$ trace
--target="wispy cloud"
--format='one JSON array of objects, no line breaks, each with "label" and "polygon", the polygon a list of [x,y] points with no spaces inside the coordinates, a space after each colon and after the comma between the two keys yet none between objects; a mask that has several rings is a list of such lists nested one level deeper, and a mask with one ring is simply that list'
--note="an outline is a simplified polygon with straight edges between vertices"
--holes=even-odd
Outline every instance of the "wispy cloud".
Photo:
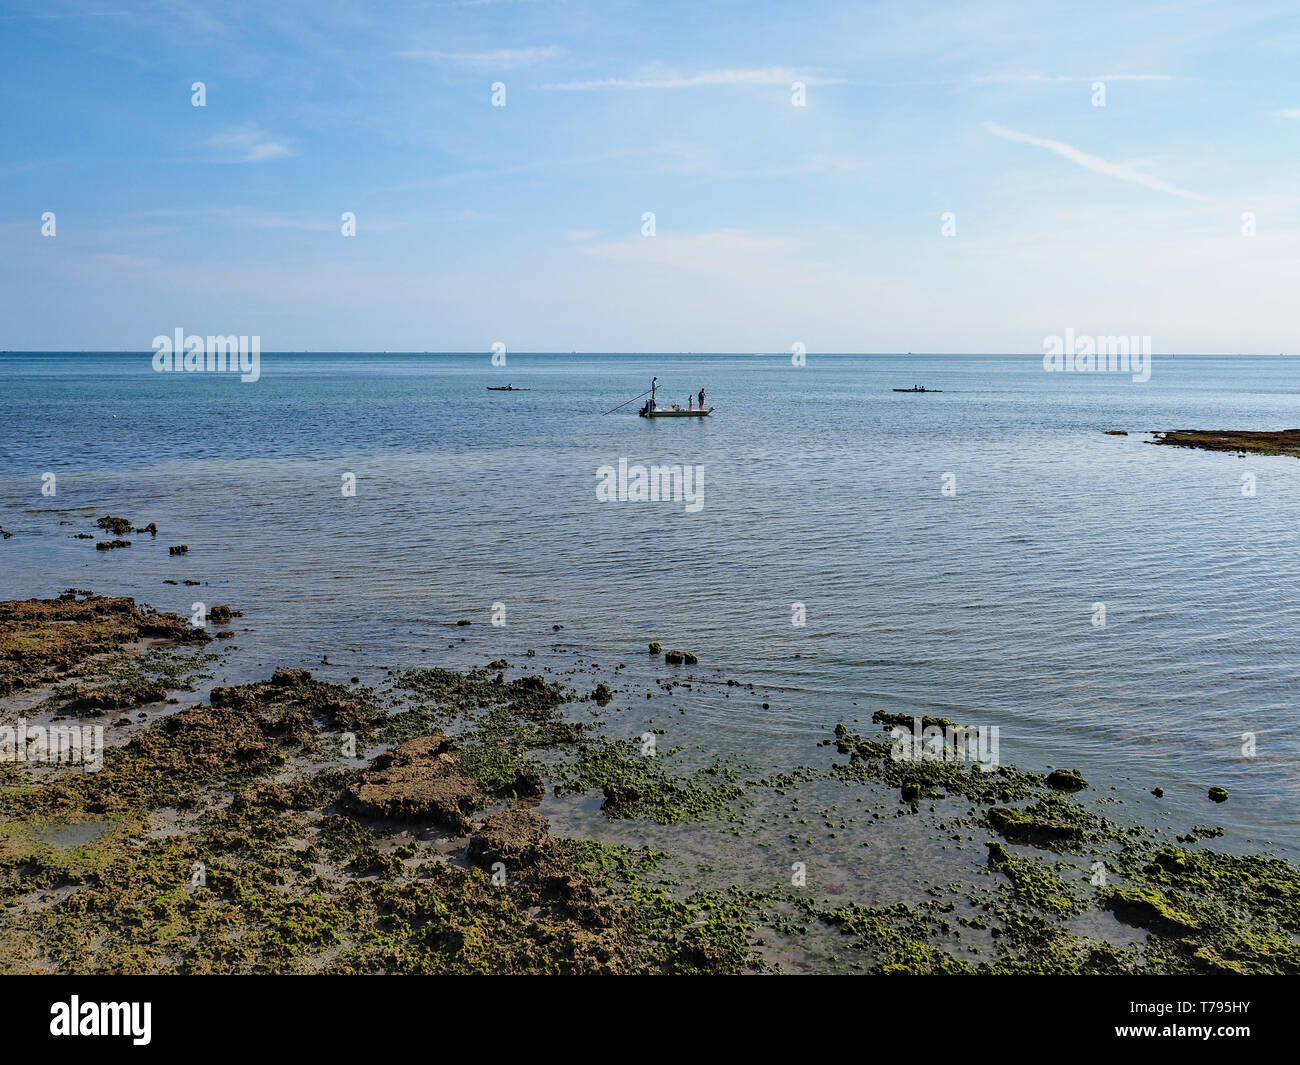
[{"label": "wispy cloud", "polygon": [[205,143],[207,147],[234,153],[234,158],[226,161],[257,162],[286,157],[293,154],[288,145],[271,137],[255,123],[248,123],[213,135]]},{"label": "wispy cloud", "polygon": [[1290,119],[1300,119],[1300,108],[1295,109],[1284,109],[1273,112],[1275,117]]},{"label": "wispy cloud", "polygon": [[1073,82],[1115,82],[1119,81],[1150,82],[1175,80],[1173,76],[1160,74],[1102,74],[1086,76],[1082,75],[1049,75],[1033,73],[999,74],[977,75],[971,79],[977,83],[1012,82],[1039,82],[1050,83]]},{"label": "wispy cloud", "polygon": [[403,58],[467,66],[503,69],[515,69],[551,59],[563,54],[563,49],[548,46],[511,49],[501,49],[478,52],[453,52],[419,49],[400,50],[395,54]]},{"label": "wispy cloud", "polygon": [[1060,141],[1041,138],[1006,128],[987,121],[982,124],[984,129],[998,137],[1047,149],[1091,171],[1181,198],[1206,202],[1207,197],[1182,189],[1153,177],[1136,171],[1125,165],[1110,162]]},{"label": "wispy cloud", "polygon": [[796,80],[809,85],[839,84],[841,79],[800,74],[792,68],[770,67],[718,70],[686,75],[675,73],[639,78],[611,78],[538,85],[539,89],[553,91],[598,91],[610,89],[681,89],[701,87],[726,86],[778,85],[787,87]]}]

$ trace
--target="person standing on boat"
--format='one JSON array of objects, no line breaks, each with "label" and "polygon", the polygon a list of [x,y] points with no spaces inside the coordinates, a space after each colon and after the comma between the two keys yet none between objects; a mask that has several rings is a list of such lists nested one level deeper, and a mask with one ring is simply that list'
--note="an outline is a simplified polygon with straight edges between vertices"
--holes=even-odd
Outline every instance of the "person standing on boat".
[{"label": "person standing on boat", "polygon": [[652,411],[656,409],[657,405],[655,399],[655,395],[657,388],[657,376],[653,376],[652,380],[651,399],[650,397],[649,409]]},{"label": "person standing on boat", "polygon": [[706,395],[705,391],[702,387],[698,394],[698,409],[702,411],[705,407]]}]

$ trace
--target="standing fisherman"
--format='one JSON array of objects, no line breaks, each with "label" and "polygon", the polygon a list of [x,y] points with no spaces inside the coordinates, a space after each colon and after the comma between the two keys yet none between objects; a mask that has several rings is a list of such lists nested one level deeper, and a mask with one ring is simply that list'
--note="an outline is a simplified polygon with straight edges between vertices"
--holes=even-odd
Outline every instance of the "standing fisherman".
[{"label": "standing fisherman", "polygon": [[655,393],[657,389],[657,375],[652,378],[651,398],[649,405],[649,409],[652,411],[657,409],[655,398]]},{"label": "standing fisherman", "polygon": [[702,387],[698,394],[698,410],[705,410],[706,395],[705,391]]}]

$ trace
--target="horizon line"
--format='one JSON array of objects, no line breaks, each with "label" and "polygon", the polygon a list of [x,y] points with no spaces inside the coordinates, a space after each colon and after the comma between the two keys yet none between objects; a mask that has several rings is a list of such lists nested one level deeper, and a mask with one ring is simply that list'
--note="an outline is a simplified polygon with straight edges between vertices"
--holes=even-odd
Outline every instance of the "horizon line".
[{"label": "horizon line", "polygon": [[[1044,352],[1030,351],[806,351],[804,355],[815,355],[821,358],[850,358],[869,359],[888,358],[991,359],[1042,359]],[[510,355],[603,356],[648,356],[659,355],[675,358],[682,356],[703,356],[707,358],[776,359],[789,358],[789,351],[510,351]],[[492,355],[491,349],[477,351],[386,351],[314,350],[310,348],[283,348],[260,352],[266,355]],[[70,348],[0,348],[0,355],[154,355],[154,348]],[[1289,359],[1300,352],[1280,351],[1152,351],[1151,358],[1182,355],[1187,358],[1250,359]]]}]

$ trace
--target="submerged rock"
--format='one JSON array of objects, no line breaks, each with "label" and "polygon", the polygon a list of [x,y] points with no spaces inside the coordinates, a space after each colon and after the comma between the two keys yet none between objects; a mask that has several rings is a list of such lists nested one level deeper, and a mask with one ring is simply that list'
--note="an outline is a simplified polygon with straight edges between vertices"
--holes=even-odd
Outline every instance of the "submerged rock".
[{"label": "submerged rock", "polygon": [[96,549],[102,551],[112,550],[131,546],[131,541],[117,539],[110,541],[101,541],[96,543]]},{"label": "submerged rock", "polygon": [[679,650],[670,650],[664,653],[665,662],[669,664],[683,664],[685,659],[684,653]]},{"label": "submerged rock", "polygon": [[187,544],[181,544],[179,545],[174,545],[169,547],[169,555],[182,555],[188,553],[189,548]]},{"label": "submerged rock", "polygon": [[1225,788],[1219,787],[1211,787],[1208,792],[1209,799],[1217,803],[1226,802],[1229,796],[1228,792]]}]

